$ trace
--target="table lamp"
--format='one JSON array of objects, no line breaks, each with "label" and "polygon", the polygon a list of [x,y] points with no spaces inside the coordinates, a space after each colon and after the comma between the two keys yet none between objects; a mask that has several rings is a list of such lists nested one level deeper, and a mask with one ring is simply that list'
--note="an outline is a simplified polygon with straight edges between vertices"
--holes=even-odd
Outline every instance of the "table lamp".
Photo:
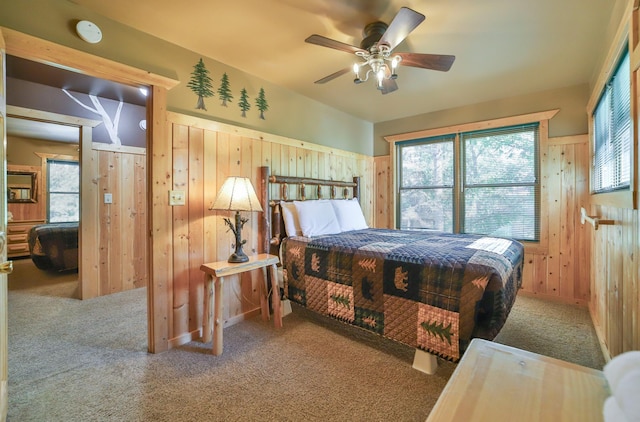
[{"label": "table lamp", "polygon": [[225,181],[220,189],[214,202],[209,210],[232,211],[236,211],[235,218],[235,226],[228,217],[224,218],[225,223],[235,235],[235,252],[229,257],[228,262],[233,263],[239,263],[246,262],[250,259],[243,251],[243,246],[247,241],[241,239],[241,230],[243,226],[248,220],[248,218],[241,218],[240,211],[261,212],[263,211],[251,182],[248,178],[240,177],[228,177]]}]

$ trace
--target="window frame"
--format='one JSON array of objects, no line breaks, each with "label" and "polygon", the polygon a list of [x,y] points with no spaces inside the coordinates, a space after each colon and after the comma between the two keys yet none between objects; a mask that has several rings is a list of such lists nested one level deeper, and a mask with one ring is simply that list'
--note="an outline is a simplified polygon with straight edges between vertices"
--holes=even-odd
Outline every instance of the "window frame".
[{"label": "window frame", "polygon": [[[541,235],[541,204],[542,200],[540,150],[541,137],[540,132],[540,122],[531,122],[524,124],[520,124],[466,131],[459,131],[445,135],[399,142],[395,143],[396,155],[396,169],[397,181],[396,186],[395,227],[399,229],[402,225],[401,206],[401,197],[403,192],[414,189],[427,189],[450,188],[452,192],[452,233],[467,233],[464,228],[470,224],[465,217],[465,208],[467,201],[466,192],[467,188],[478,189],[496,187],[534,187],[534,196],[535,214],[533,223],[534,239],[517,239],[521,241],[539,243]],[[533,164],[534,182],[482,184],[469,185],[466,180],[467,167],[466,163],[467,149],[465,145],[467,140],[487,135],[492,136],[503,136],[509,133],[524,132],[531,130],[535,131],[534,160]],[[440,186],[432,185],[420,187],[407,187],[402,185],[403,178],[402,150],[407,147],[413,147],[423,145],[431,145],[445,142],[451,142],[453,151],[453,178],[451,186]]]},{"label": "window frame", "polygon": [[[391,163],[397,167],[397,149],[395,144],[398,142],[440,136],[452,133],[479,130],[539,122],[539,149],[543,152],[548,146],[548,128],[549,122],[561,109],[553,109],[543,111],[512,116],[501,118],[447,126],[385,136],[384,139],[390,143]],[[541,180],[540,240],[537,242],[523,241],[526,253],[543,254],[547,252],[548,244],[548,215],[545,203],[545,196],[547,192],[547,186]],[[394,203],[392,207],[394,225],[397,220],[396,216],[397,194],[397,168],[391,172],[393,179],[394,192],[393,199]],[[541,153],[539,157],[540,175],[546,174],[547,164],[544,157]]]},{"label": "window frame", "polygon": [[80,164],[78,160],[59,158],[47,158],[46,161],[47,170],[46,172],[47,176],[46,185],[46,214],[47,222],[51,222],[51,193],[52,193],[50,184],[51,172],[51,164],[60,163],[67,163],[76,165],[78,172],[78,192],[55,191],[54,194],[73,194],[77,195],[78,201],[78,221],[64,221],[67,222],[79,222],[81,218],[81,181]]},{"label": "window frame", "polygon": [[640,64],[640,56],[632,52],[629,40],[629,19],[623,19],[619,26],[594,84],[586,109],[588,118],[590,153],[590,159],[592,164],[594,159],[594,147],[595,147],[593,114],[605,87],[623,55],[628,48],[630,52],[631,115],[632,117],[630,155],[630,185],[628,189],[618,190],[593,194],[592,177],[593,166],[589,166],[589,188],[591,205],[608,206],[619,208],[636,209],[640,208],[640,198],[637,191],[638,187],[638,167],[637,148],[638,144],[636,122],[638,113],[637,104],[637,85],[640,81],[640,75],[638,71]]}]

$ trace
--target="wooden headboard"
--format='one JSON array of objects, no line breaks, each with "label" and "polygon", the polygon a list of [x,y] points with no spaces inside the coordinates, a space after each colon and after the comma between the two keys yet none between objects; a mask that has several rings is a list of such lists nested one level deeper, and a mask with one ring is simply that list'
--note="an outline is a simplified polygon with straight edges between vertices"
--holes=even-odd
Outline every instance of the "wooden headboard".
[{"label": "wooden headboard", "polygon": [[[284,222],[280,208],[280,201],[291,201],[296,200],[303,201],[309,199],[319,199],[356,198],[360,201],[360,177],[353,177],[353,181],[341,181],[291,176],[285,176],[271,175],[269,166],[261,166],[260,170],[261,180],[261,203],[263,210],[262,226],[260,230],[264,235],[264,242],[263,246],[266,253],[273,253],[277,255],[277,250],[284,236]],[[307,197],[307,185],[316,186],[315,192],[311,197]],[[278,192],[279,196],[271,198],[272,185],[279,185],[280,189],[272,189]],[[295,186],[294,193],[295,197],[290,197],[290,186]],[[337,195],[337,189],[341,187],[341,196]],[[328,187],[329,193],[327,197],[326,191]]]}]

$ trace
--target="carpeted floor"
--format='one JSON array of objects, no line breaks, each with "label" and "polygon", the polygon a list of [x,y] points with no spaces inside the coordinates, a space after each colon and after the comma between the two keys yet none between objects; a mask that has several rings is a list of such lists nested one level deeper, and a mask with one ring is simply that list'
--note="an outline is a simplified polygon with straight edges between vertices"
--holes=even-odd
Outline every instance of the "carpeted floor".
[{"label": "carpeted floor", "polygon": [[[437,374],[428,376],[411,368],[413,349],[311,313],[298,307],[284,319],[284,328],[279,330],[257,317],[224,330],[224,355],[212,357],[210,345],[196,341],[161,354],[153,355],[146,353],[146,288],[85,301],[76,300],[77,284],[69,274],[48,275],[47,279],[32,280],[40,274],[19,260],[9,280],[9,421],[241,421],[264,420],[290,421],[387,420],[424,421],[455,367],[453,363],[440,360]],[[497,341],[600,369],[604,362],[586,309],[520,296]]]}]

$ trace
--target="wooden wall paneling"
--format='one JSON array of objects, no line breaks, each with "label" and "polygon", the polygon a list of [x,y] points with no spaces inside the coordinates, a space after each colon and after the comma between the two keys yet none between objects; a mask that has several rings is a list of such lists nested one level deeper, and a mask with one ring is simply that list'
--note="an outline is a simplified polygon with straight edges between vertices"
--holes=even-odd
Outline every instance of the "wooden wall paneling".
[{"label": "wooden wall paneling", "polygon": [[[204,133],[204,149],[203,156],[204,162],[203,177],[205,182],[204,191],[204,203],[206,208],[204,222],[204,262],[213,262],[217,260],[217,221],[218,217],[215,212],[208,209],[213,203],[217,193],[216,189],[218,185],[217,178],[217,164],[216,160],[217,146],[217,132],[206,130]],[[204,272],[201,277],[204,284]]]},{"label": "wooden wall paneling", "polygon": [[[241,312],[243,315],[246,311],[259,308],[260,304],[259,289],[259,280],[262,280],[261,275],[262,271],[251,271],[240,276],[240,287],[242,294],[241,299]],[[259,183],[259,161],[254,161],[254,142],[250,138],[242,136],[240,140],[241,161],[240,162],[240,176],[249,178],[254,189],[258,195]],[[247,255],[256,254],[259,248],[258,229],[258,225],[260,218],[260,213],[256,212],[245,212],[244,215],[248,220],[243,229],[243,239],[247,241],[243,249]]]},{"label": "wooden wall paneling", "polygon": [[171,209],[168,204],[168,191],[173,187],[172,174],[172,146],[171,125],[166,119],[166,89],[153,85],[151,89],[147,107],[147,121],[152,123],[148,126],[147,159],[148,166],[149,196],[148,203],[152,211],[149,217],[149,226],[150,232],[148,249],[151,255],[149,259],[149,283],[148,306],[149,352],[158,353],[168,349],[170,301],[172,295],[173,255],[172,216]]},{"label": "wooden wall paneling", "polygon": [[146,246],[147,228],[147,209],[146,194],[147,190],[146,171],[146,151],[144,155],[138,154],[134,156],[134,208],[135,218],[133,258],[135,279],[134,280],[134,288],[144,287],[148,285],[148,259]]},{"label": "wooden wall paneling", "polygon": [[[576,251],[575,258],[577,263],[576,268],[576,275],[574,283],[574,298],[586,304],[590,299],[590,278],[591,256],[591,235],[592,227],[588,224],[581,224],[579,217],[576,217]],[[589,175],[590,161],[588,137],[585,135],[581,144],[577,144],[575,157],[576,181],[576,197],[577,201],[576,210],[577,214],[583,206],[587,211],[589,208]]]},{"label": "wooden wall paneling", "polygon": [[[271,175],[281,175],[282,170],[281,153],[282,145],[277,143],[271,143],[271,154],[270,158],[271,166],[270,171]],[[271,185],[270,198],[282,198],[282,196],[278,185],[274,184]]]},{"label": "wooden wall paneling", "polygon": [[204,218],[205,212],[204,191],[205,187],[204,170],[204,130],[190,127],[189,131],[188,184],[188,194],[187,198],[188,204],[188,243],[189,287],[188,326],[189,332],[197,332],[202,325],[204,296],[203,281],[200,266],[204,262]]},{"label": "wooden wall paneling", "polygon": [[109,287],[108,294],[124,291],[122,275],[121,271],[122,267],[122,245],[121,238],[124,234],[121,229],[122,221],[122,206],[121,197],[122,187],[120,183],[123,170],[122,165],[122,154],[116,153],[109,153],[109,172],[110,186],[113,204],[105,204],[110,209],[109,214],[110,225],[107,249],[109,270],[108,271],[110,279],[106,283]]},{"label": "wooden wall paneling", "polygon": [[[228,325],[231,316],[242,315],[243,308],[243,300],[241,295],[242,287],[242,274],[225,278],[224,290],[225,288],[225,296],[227,303],[225,309],[225,320]],[[242,176],[242,137],[232,133],[229,138],[229,168],[227,176]],[[230,243],[230,250],[235,250],[235,240],[231,231],[227,231],[226,234]],[[235,212],[229,212],[228,215],[233,223]],[[247,239],[248,231],[243,234],[243,239]],[[245,218],[247,213],[241,213]],[[246,280],[247,274],[244,274],[245,281]]]},{"label": "wooden wall paneling", "polygon": [[[217,193],[228,176],[230,176],[229,155],[229,135],[225,133],[218,133],[216,157],[216,183],[215,192]],[[216,218],[216,230],[217,236],[216,243],[218,247],[216,261],[221,260],[228,259],[232,251],[231,245],[232,239],[227,227],[224,225],[223,217],[232,217],[229,213],[225,213],[218,211],[214,211]]]},{"label": "wooden wall paneling", "polygon": [[373,190],[375,197],[375,213],[373,213],[373,226],[379,228],[393,228],[395,225],[392,220],[392,214],[391,209],[392,205],[395,201],[393,200],[394,190],[391,181],[391,170],[390,156],[382,156],[374,158],[374,169],[375,181]]},{"label": "wooden wall paneling", "polygon": [[560,182],[562,189],[562,193],[560,205],[561,209],[559,216],[560,220],[559,259],[559,289],[558,293],[560,297],[569,301],[573,299],[574,295],[575,281],[576,276],[575,271],[575,259],[576,247],[575,240],[576,216],[579,210],[576,206],[575,187],[575,147],[572,143],[568,145],[563,145],[561,149],[561,175]]},{"label": "wooden wall paneling", "polygon": [[[172,329],[171,337],[173,338],[188,331],[189,297],[189,204],[187,200],[184,206],[175,206],[171,207],[173,222],[173,275],[172,316],[170,322]],[[185,198],[189,198],[189,135],[190,129],[186,126],[174,124],[172,141],[173,179],[172,189],[185,192]]]},{"label": "wooden wall paneling", "polygon": [[99,152],[92,149],[91,140],[91,128],[85,127],[81,128],[80,153],[81,209],[79,237],[80,246],[79,255],[80,298],[84,300],[97,297],[99,293],[100,278],[99,267],[100,254],[99,245],[99,229],[101,225],[99,215],[99,197],[100,193],[98,185],[100,176],[99,169]]},{"label": "wooden wall paneling", "polygon": [[562,161],[561,155],[562,147],[554,145],[549,145],[548,173],[551,179],[547,188],[548,194],[548,213],[550,217],[548,224],[549,235],[548,244],[547,269],[546,294],[554,296],[559,295],[560,285],[560,239],[561,235],[560,218],[563,202],[561,181]]},{"label": "wooden wall paneling", "polygon": [[621,214],[620,229],[622,233],[621,251],[623,262],[623,271],[621,279],[622,297],[622,310],[621,315],[623,319],[621,326],[622,337],[621,351],[633,350],[633,339],[632,332],[633,322],[632,318],[633,314],[633,297],[634,273],[636,270],[633,257],[634,253],[634,241],[633,218],[634,210],[630,209],[621,209]]},{"label": "wooden wall paneling", "polygon": [[121,253],[121,264],[120,275],[123,290],[130,290],[134,288],[135,271],[134,267],[135,263],[133,258],[135,243],[134,237],[136,220],[135,219],[135,178],[134,155],[130,154],[121,154],[120,164],[122,169],[119,182],[120,188],[119,202],[120,204],[120,228],[118,231],[118,240]]},{"label": "wooden wall paneling", "polygon": [[534,291],[533,283],[534,279],[534,254],[525,252],[524,261],[521,291],[532,292]]},{"label": "wooden wall paneling", "polygon": [[100,223],[99,234],[99,249],[100,253],[99,266],[99,278],[100,282],[99,289],[99,295],[105,295],[110,293],[110,285],[111,281],[109,247],[112,226],[111,223],[111,213],[112,207],[103,201],[104,194],[112,191],[110,184],[112,181],[111,163],[112,154],[105,151],[98,151],[99,175],[99,219]]},{"label": "wooden wall paneling", "polygon": [[633,268],[631,292],[631,306],[632,310],[630,315],[632,322],[631,332],[632,342],[631,350],[640,350],[640,266],[637,261],[640,257],[640,212],[634,211],[632,219],[633,234],[632,238],[633,252],[632,258]]},{"label": "wooden wall paneling", "polygon": [[609,210],[607,215],[609,219],[614,219],[618,224],[611,226],[605,226],[608,234],[609,254],[610,254],[609,263],[611,265],[609,290],[609,301],[607,314],[610,319],[609,326],[610,350],[615,356],[623,352],[623,332],[622,330],[624,317],[623,315],[624,283],[623,279],[624,269],[624,240],[623,236],[624,218],[624,209],[618,208]]}]

